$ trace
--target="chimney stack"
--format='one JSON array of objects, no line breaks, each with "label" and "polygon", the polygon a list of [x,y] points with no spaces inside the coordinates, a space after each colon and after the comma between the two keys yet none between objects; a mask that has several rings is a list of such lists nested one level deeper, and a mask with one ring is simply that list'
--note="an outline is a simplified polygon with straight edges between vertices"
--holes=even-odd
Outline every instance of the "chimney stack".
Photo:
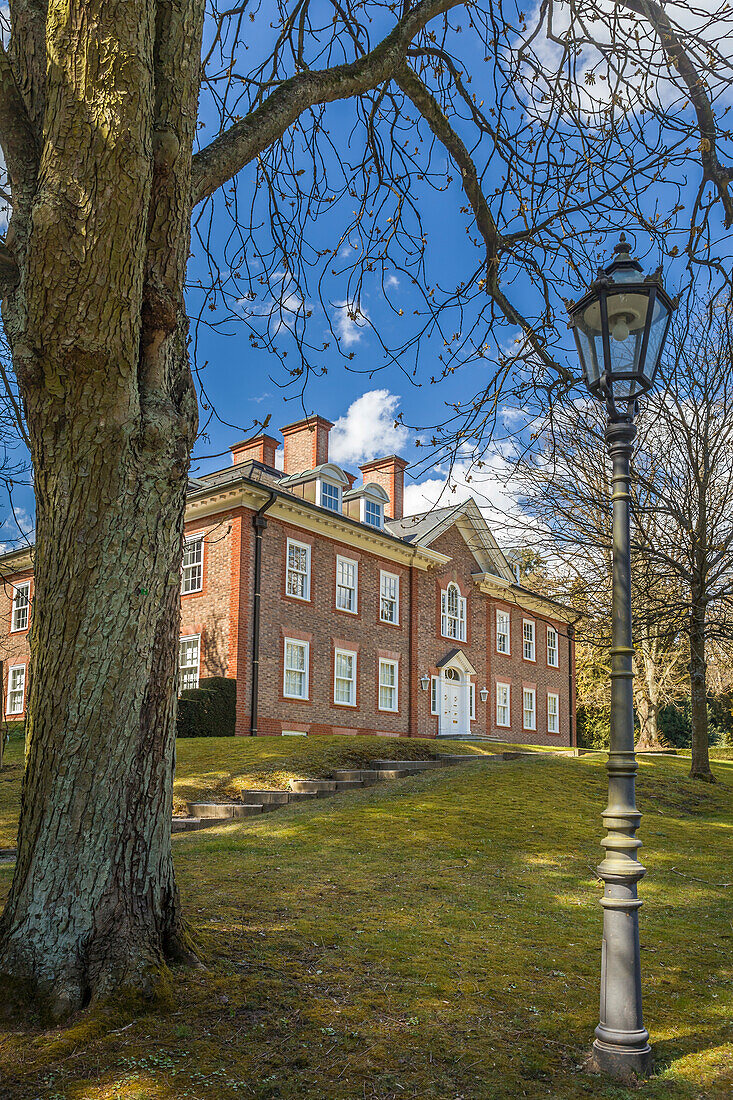
[{"label": "chimney stack", "polygon": [[403,516],[404,482],[404,472],[409,464],[403,459],[395,455],[391,455],[383,458],[374,460],[358,467],[362,474],[364,484],[373,482],[381,486],[389,496],[390,518],[399,521]]},{"label": "chimney stack", "polygon": [[284,440],[284,474],[293,474],[312,469],[328,461],[328,437],[333,424],[320,416],[314,415],[286,426],[281,429]]},{"label": "chimney stack", "polygon": [[249,461],[256,461],[275,469],[275,455],[278,445],[278,441],[270,435],[264,433],[235,444],[231,447],[232,463],[237,464]]}]

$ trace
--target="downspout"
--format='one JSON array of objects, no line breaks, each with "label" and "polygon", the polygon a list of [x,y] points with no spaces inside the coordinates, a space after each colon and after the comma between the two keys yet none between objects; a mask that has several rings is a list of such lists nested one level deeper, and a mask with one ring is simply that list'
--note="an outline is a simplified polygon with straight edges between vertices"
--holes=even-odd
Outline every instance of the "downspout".
[{"label": "downspout", "polygon": [[272,506],[277,498],[277,493],[271,490],[269,498],[264,504],[253,516],[252,520],[255,533],[254,566],[253,619],[251,699],[250,736],[257,736],[259,663],[260,639],[261,575],[262,533],[267,526],[267,520],[265,514]]}]

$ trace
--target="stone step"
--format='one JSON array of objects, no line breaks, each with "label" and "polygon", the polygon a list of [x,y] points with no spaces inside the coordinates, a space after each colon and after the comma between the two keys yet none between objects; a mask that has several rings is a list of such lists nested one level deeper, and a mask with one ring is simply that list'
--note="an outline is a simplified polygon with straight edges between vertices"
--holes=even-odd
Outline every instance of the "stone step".
[{"label": "stone step", "polygon": [[416,774],[414,771],[403,770],[398,768],[389,768],[383,767],[376,770],[377,781],[383,781],[397,779]]},{"label": "stone step", "polygon": [[438,753],[437,757],[443,761],[445,765],[449,766],[486,759],[486,758],[476,754],[460,754]]},{"label": "stone step", "polygon": [[445,761],[437,759],[430,760],[375,760],[370,762],[373,768],[379,770],[400,770],[408,772],[419,772],[445,766]]},{"label": "stone step", "polygon": [[336,781],[332,780],[290,780],[290,789],[296,793],[316,794],[320,796],[324,794],[332,794],[337,790]]},{"label": "stone step", "polygon": [[263,813],[263,804],[217,803],[198,803],[188,802],[187,807],[190,816],[205,819],[227,820],[252,816]]},{"label": "stone step", "polygon": [[215,819],[202,819],[198,817],[173,817],[171,829],[172,834],[194,831],[200,829],[212,826],[219,822]]},{"label": "stone step", "polygon": [[291,801],[293,792],[285,790],[246,789],[239,791],[242,801],[248,804],[255,804],[260,803],[266,806],[278,806],[286,804]]},{"label": "stone step", "polygon": [[377,782],[381,774],[374,769],[337,769],[332,772],[331,778],[338,782],[354,780],[359,781],[365,786],[371,785]]},{"label": "stone step", "polygon": [[336,791],[345,791],[363,788],[365,783],[360,779],[335,779]]}]

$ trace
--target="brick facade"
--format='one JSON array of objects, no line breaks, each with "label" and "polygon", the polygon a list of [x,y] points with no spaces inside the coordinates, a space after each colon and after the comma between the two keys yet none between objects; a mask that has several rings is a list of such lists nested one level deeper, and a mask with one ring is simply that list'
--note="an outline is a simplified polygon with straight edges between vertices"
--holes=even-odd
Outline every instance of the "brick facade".
[{"label": "brick facade", "polygon": [[[198,480],[190,495],[184,537],[202,540],[203,558],[199,589],[181,595],[181,638],[199,638],[199,677],[226,676],[237,679],[237,735],[249,735],[253,723],[252,700],[255,517],[261,534],[259,669],[256,728],[259,735],[348,733],[393,736],[433,736],[453,730],[523,743],[573,745],[575,720],[574,654],[571,614],[512,583],[508,566],[489,572],[486,565],[493,541],[486,530],[484,556],[475,552],[483,521],[474,504],[472,515],[479,534],[469,540],[461,533],[469,505],[440,511],[449,514],[437,536],[406,537],[398,524],[381,532],[278,489],[274,473],[236,456],[236,468]],[[8,669],[29,664],[28,630],[10,631],[14,586],[32,578],[29,555],[17,552],[2,559],[5,627],[3,701],[8,714]],[[311,582],[305,599],[287,591],[288,539],[308,550]],[[298,661],[307,650],[307,698],[285,695],[285,639],[295,644]],[[465,638],[443,636],[442,595],[449,587],[465,604]],[[356,564],[356,601],[353,611],[337,607],[337,559]],[[398,622],[387,622],[380,616],[382,572],[399,579]],[[343,651],[355,689],[341,679],[339,692],[355,692],[353,701],[335,701],[335,651]],[[497,649],[497,609],[510,615],[510,653]],[[497,724],[497,685],[509,685],[510,726]],[[315,436],[322,432],[327,442],[328,421],[317,420],[314,431],[297,432],[317,459]],[[379,705],[393,700],[391,664],[383,666],[385,689],[380,699],[380,660],[396,664],[396,710]],[[523,620],[534,624],[534,660],[524,659]],[[523,691],[534,691],[534,729],[524,727]],[[558,697],[558,733],[548,730],[548,693]],[[557,630],[557,667],[548,663],[547,627]],[[469,684],[473,685],[475,717],[468,718]],[[299,691],[304,678],[296,676]]]}]

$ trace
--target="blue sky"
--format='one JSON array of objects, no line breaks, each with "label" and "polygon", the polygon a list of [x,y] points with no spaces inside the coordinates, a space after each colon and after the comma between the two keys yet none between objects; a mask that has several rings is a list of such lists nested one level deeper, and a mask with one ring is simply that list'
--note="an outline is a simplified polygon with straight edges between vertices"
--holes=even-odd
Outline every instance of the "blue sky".
[{"label": "blue sky", "polygon": [[[426,428],[445,418],[450,402],[469,400],[480,388],[499,352],[510,350],[515,332],[506,322],[495,327],[485,361],[474,361],[432,386],[429,377],[439,374],[443,340],[435,333],[423,342],[416,367],[414,354],[405,355],[396,363],[386,358],[373,325],[387,344],[396,345],[415,330],[414,311],[420,299],[405,272],[391,268],[389,261],[362,285],[360,323],[349,320],[347,303],[352,301],[347,272],[358,243],[343,233],[357,200],[345,195],[342,201],[324,207],[310,227],[309,248],[337,250],[317,269],[324,274],[320,296],[314,279],[307,289],[294,288],[290,275],[274,261],[263,286],[256,279],[266,268],[249,257],[256,297],[240,302],[232,294],[226,307],[220,298],[193,330],[195,359],[204,388],[201,415],[203,433],[195,448],[193,471],[205,472],[228,464],[230,443],[258,430],[256,422],[269,418],[268,431],[277,436],[279,427],[314,411],[335,422],[333,455],[349,469],[384,452],[399,451],[410,463],[426,493],[408,490],[408,508],[420,509],[438,496],[447,471],[446,463],[425,464],[426,451],[415,446],[416,439],[430,437]],[[469,236],[473,221],[465,210],[465,198],[455,179],[456,171],[439,147],[433,155],[432,168],[441,191],[413,181],[411,193],[419,206],[428,243],[426,282],[449,289],[472,276],[483,254]],[[250,343],[250,327],[260,325],[274,302],[289,300],[310,310],[307,339],[319,349],[312,358],[321,373],[311,376],[301,400],[276,357]],[[354,104],[332,104],[324,115],[334,150],[327,168],[338,177],[339,161],[358,160],[363,133],[355,124]],[[232,263],[232,223],[219,197],[212,226],[211,253],[225,274]],[[259,237],[267,251],[269,236],[263,203],[249,207],[256,170],[247,167],[237,180],[240,221],[260,221]],[[207,263],[195,233],[189,272],[189,311],[195,318],[202,310],[202,296],[194,284],[207,282]],[[690,178],[662,178],[650,198],[668,210],[678,185],[685,200],[695,189],[699,173],[693,163]],[[480,95],[490,94],[491,69],[475,44],[464,44],[460,44]],[[510,296],[529,315],[536,311],[536,292],[525,275],[515,270],[506,274]],[[248,63],[272,35],[266,6],[247,32]],[[487,495],[503,504],[503,494],[491,480],[491,473],[502,473],[500,438],[484,457],[489,462]],[[20,484],[15,493],[23,527],[31,525],[32,493]],[[594,261],[605,261],[617,239],[616,233],[590,240]],[[297,349],[285,323],[277,334],[279,350],[288,352],[287,366],[297,363]],[[571,344],[564,335],[554,354],[575,372],[579,369]],[[215,120],[211,105],[203,98],[201,142],[213,136]],[[665,259],[665,272],[672,291],[683,277],[683,261]],[[457,468],[458,496],[469,492],[465,482],[471,451],[468,447]],[[558,271],[553,288],[558,297],[574,297],[577,290]],[[522,394],[517,394],[509,410],[512,430],[522,428]],[[638,245],[649,271],[662,257],[641,238]],[[394,429],[394,417],[401,413],[411,429]],[[483,181],[486,195],[497,181],[489,174]],[[415,142],[415,130],[407,127],[400,136]],[[12,518],[0,535],[12,536]],[[302,149],[302,164],[308,166],[309,149]],[[388,205],[377,216],[387,218],[392,212]],[[583,277],[593,275],[591,261]]]}]

